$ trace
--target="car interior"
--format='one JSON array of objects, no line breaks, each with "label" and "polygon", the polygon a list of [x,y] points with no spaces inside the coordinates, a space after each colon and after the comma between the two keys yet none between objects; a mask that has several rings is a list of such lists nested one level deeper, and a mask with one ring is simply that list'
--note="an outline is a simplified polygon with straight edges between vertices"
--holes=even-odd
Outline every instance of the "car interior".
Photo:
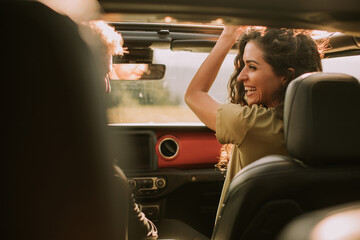
[{"label": "car interior", "polygon": [[[99,19],[103,19],[123,37],[126,54],[112,57],[113,68],[145,68],[140,74],[128,76],[110,75],[111,93],[104,96],[100,82],[101,76],[90,49],[82,38],[75,21],[36,1],[11,1],[1,4],[1,25],[3,33],[2,96],[2,131],[4,164],[2,170],[4,189],[3,218],[7,222],[5,234],[11,239],[130,239],[128,221],[129,195],[133,195],[145,216],[156,225],[167,219],[175,219],[190,226],[210,239],[297,239],[298,231],[318,217],[318,211],[340,207],[360,200],[358,188],[360,181],[359,149],[360,119],[360,73],[358,69],[360,50],[360,3],[353,0],[346,0],[341,4],[334,0],[305,2],[296,0],[290,4],[285,0],[238,1],[186,1],[96,0],[100,10]],[[298,78],[289,85],[286,95],[284,113],[284,125],[285,139],[289,156],[272,155],[260,159],[241,170],[233,180],[227,193],[216,223],[215,219],[225,174],[216,167],[223,146],[217,142],[215,133],[190,114],[183,101],[183,94],[196,69],[213,47],[224,28],[224,24],[311,29],[317,42],[328,41],[330,47],[325,51],[324,73],[309,73]],[[233,70],[233,60],[237,53],[235,44],[219,75],[213,94],[226,102],[226,94],[216,89],[226,90],[227,81]],[[113,163],[123,170],[127,178],[127,186],[113,180]]]}]

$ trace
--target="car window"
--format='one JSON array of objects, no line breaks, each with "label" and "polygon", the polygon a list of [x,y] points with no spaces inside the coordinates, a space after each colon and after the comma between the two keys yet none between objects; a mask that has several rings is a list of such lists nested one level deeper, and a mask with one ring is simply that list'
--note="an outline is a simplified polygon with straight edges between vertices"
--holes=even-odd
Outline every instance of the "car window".
[{"label": "car window", "polygon": [[348,74],[352,76],[353,76],[359,80],[360,78],[360,70],[358,66],[360,66],[360,56],[358,55],[356,56],[350,56],[333,58],[325,59],[322,61],[323,65],[323,71],[326,72],[335,72]]},{"label": "car window", "polygon": [[[187,87],[200,65],[207,57],[208,53],[180,51],[173,51],[165,49],[155,49],[153,53],[153,63],[166,65],[166,71],[163,79],[157,80],[111,81],[111,92],[108,97],[108,107],[107,112],[109,123],[131,123],[162,124],[166,123],[173,124],[200,124],[199,120],[185,104],[183,97]],[[236,54],[229,54],[225,60],[215,82],[210,92],[218,101],[225,102],[227,97],[227,83],[234,69],[233,61]]]}]

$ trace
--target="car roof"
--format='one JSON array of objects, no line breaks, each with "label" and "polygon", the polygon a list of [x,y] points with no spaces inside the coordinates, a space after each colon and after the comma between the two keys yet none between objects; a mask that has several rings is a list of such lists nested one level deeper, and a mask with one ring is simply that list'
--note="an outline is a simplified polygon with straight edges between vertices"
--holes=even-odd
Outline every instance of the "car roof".
[{"label": "car roof", "polygon": [[[174,51],[209,52],[213,48],[217,40],[223,29],[223,26],[184,24],[150,23],[143,23],[109,22],[115,29],[121,33],[124,39],[124,46],[129,49],[134,48],[165,48]],[[328,39],[330,47],[325,52],[325,58],[352,55],[360,55],[360,37],[353,36],[340,33],[334,33],[322,32],[319,34],[313,36],[315,40],[320,42]],[[235,44],[233,48],[233,53],[237,52]]]},{"label": "car roof", "polygon": [[99,0],[99,2],[106,13],[120,13],[123,20],[137,19],[142,21],[149,22],[163,19],[168,16],[181,22],[210,22],[219,19],[226,24],[253,25],[258,25],[272,27],[286,27],[325,30],[332,32],[340,32],[356,36],[360,36],[360,0],[354,0],[259,0],[255,1],[247,0],[176,0],[154,0],[150,1],[146,0]]}]

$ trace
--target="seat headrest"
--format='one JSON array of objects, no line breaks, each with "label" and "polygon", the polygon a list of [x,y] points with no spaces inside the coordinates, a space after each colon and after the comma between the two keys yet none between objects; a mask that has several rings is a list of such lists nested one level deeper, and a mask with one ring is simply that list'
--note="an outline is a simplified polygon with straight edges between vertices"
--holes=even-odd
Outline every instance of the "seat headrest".
[{"label": "seat headrest", "polygon": [[358,80],[351,76],[345,74],[333,73],[323,73],[322,72],[305,74],[292,81],[289,85],[286,93],[284,107],[284,129],[285,137],[288,153],[292,156],[304,162],[316,164],[328,162],[351,162],[360,159],[360,84]]}]

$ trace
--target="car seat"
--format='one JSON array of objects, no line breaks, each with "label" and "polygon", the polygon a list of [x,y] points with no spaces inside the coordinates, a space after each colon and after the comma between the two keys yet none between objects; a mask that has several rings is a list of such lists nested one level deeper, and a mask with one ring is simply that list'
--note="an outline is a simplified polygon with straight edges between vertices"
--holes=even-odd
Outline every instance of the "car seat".
[{"label": "car seat", "polygon": [[107,140],[105,110],[103,103],[103,90],[101,83],[103,79],[98,72],[94,56],[79,34],[77,25],[69,18],[57,13],[39,2],[31,1],[1,2],[0,13],[2,37],[1,66],[1,152],[2,165],[1,169],[2,183],[2,215],[6,239],[77,239],[127,239],[126,231],[128,192],[114,181],[112,161],[109,157],[110,145]]},{"label": "car seat", "polygon": [[284,226],[294,218],[303,213],[339,204],[360,200],[360,149],[359,145],[360,127],[360,88],[359,81],[353,77],[344,74],[330,73],[312,73],[300,76],[289,84],[286,94],[284,110],[284,133],[289,156],[274,155],[265,157],[254,162],[240,171],[231,182],[223,204],[220,210],[220,215],[213,232],[212,239],[219,239],[223,240],[232,239],[274,239]]}]

